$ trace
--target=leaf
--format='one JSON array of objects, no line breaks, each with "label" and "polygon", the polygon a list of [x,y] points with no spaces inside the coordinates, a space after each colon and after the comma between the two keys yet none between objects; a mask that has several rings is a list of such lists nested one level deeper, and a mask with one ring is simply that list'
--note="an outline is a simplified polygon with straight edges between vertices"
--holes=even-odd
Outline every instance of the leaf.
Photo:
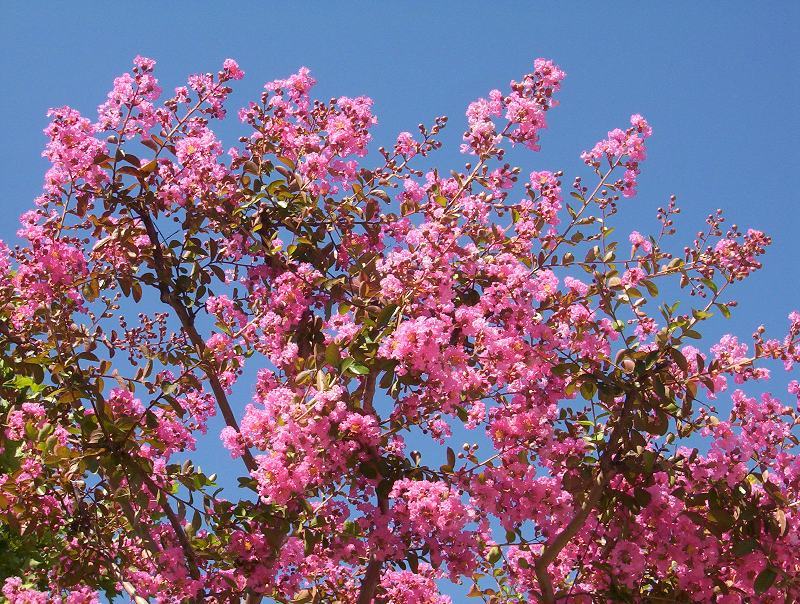
[{"label": "leaf", "polygon": [[650,492],[640,487],[636,487],[634,490],[634,497],[636,501],[641,507],[645,507],[649,504],[651,500],[651,496]]},{"label": "leaf", "polygon": [[774,516],[778,524],[779,530],[779,535],[785,535],[787,528],[787,522],[785,512],[780,508],[775,510]]},{"label": "leaf", "polygon": [[373,479],[377,478],[378,474],[376,467],[371,463],[362,462],[359,467],[360,473],[364,476],[369,479]]},{"label": "leaf", "polygon": [[737,556],[743,556],[750,553],[755,550],[757,546],[757,542],[753,539],[745,541],[740,541],[735,544],[732,549],[733,554]]},{"label": "leaf", "polygon": [[724,531],[729,529],[734,525],[735,520],[731,513],[721,507],[716,506],[712,506],[708,513],[708,517],[721,529]]},{"label": "leaf", "polygon": [[714,305],[720,310],[720,311],[725,318],[729,318],[731,317],[731,313],[729,307],[725,304],[718,303]]},{"label": "leaf", "polygon": [[390,199],[388,195],[385,191],[377,189],[371,192],[370,195],[379,199],[389,204],[390,200]]},{"label": "leaf", "polygon": [[582,384],[580,388],[580,392],[584,399],[588,401],[592,400],[597,391],[597,388],[595,382],[587,381]]},{"label": "leaf", "polygon": [[718,291],[718,287],[712,280],[707,278],[704,278],[700,281],[715,293],[719,292]]},{"label": "leaf", "polygon": [[306,604],[313,601],[313,595],[310,589],[302,589],[296,593],[292,601],[295,604]]},{"label": "leaf", "polygon": [[456,456],[454,451],[451,447],[447,447],[447,452],[446,450],[447,458],[447,462],[448,464],[451,468],[455,466],[456,460]]},{"label": "leaf", "polygon": [[759,595],[769,590],[772,586],[777,578],[777,573],[773,568],[768,566],[758,574],[754,582],[754,592]]},{"label": "leaf", "polygon": [[670,348],[669,352],[673,359],[680,368],[682,370],[688,374],[689,369],[689,365],[687,360],[680,350],[676,348]]},{"label": "leaf", "polygon": [[141,284],[137,281],[133,281],[131,287],[131,291],[135,302],[139,302],[142,297],[142,288]]},{"label": "leaf", "polygon": [[318,392],[323,392],[327,389],[326,378],[325,374],[321,371],[317,371],[315,376],[316,380],[316,388]]},{"label": "leaf", "polygon": [[648,291],[651,296],[657,296],[659,292],[658,288],[652,281],[646,280],[642,282]]},{"label": "leaf", "polygon": [[664,413],[658,410],[655,417],[649,423],[647,430],[650,434],[662,436],[667,432],[669,425],[669,417]]},{"label": "leaf", "polygon": [[493,546],[489,551],[486,558],[489,563],[493,564],[500,560],[501,556],[501,549],[497,546]]},{"label": "leaf", "polygon": [[354,363],[347,368],[352,373],[356,375],[366,375],[369,373],[369,369],[362,365]]},{"label": "leaf", "polygon": [[200,513],[197,511],[195,511],[191,522],[191,527],[195,533],[201,528],[202,524],[202,519]]},{"label": "leaf", "polygon": [[138,178],[140,177],[140,170],[132,166],[119,166],[117,169],[117,173],[120,174],[129,175]]},{"label": "leaf", "polygon": [[144,174],[148,174],[154,171],[157,167],[157,161],[158,160],[154,159],[149,162],[140,168],[140,172]]}]

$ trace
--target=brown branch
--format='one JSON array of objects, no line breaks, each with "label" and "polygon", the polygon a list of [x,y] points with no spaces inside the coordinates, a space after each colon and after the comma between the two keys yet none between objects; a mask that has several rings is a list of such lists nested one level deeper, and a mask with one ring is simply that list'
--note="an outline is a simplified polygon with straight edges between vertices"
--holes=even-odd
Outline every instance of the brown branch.
[{"label": "brown branch", "polygon": [[[377,559],[373,553],[370,557],[361,585],[357,600],[357,604],[370,604],[373,600],[380,578],[382,567],[382,562]],[[363,407],[364,411],[378,419],[373,402],[376,387],[377,375],[374,369],[366,376],[363,388]],[[378,492],[377,496],[379,508],[385,515],[388,511],[388,498]],[[373,454],[376,459],[379,457],[379,453],[376,449]]]},{"label": "brown branch", "polygon": [[543,603],[552,604],[556,601],[554,591],[548,572],[549,566],[569,542],[583,526],[591,513],[596,507],[610,478],[605,477],[600,472],[595,483],[578,512],[567,525],[556,537],[552,542],[545,547],[537,561],[534,568],[540,586]]},{"label": "brown branch", "polygon": [[357,600],[357,604],[369,604],[373,602],[373,598],[379,581],[382,567],[382,563],[372,556],[368,564],[361,586],[360,592]]},{"label": "brown branch", "polygon": [[[183,552],[189,574],[194,580],[201,580],[198,561],[193,548],[179,519],[170,506],[162,489],[145,473],[136,464],[130,464],[130,468],[138,475],[157,500],[162,510],[168,519]],[[199,604],[202,600],[200,596],[196,596],[189,601]],[[127,460],[123,459],[123,466],[128,464]]]},{"label": "brown branch", "polygon": [[157,499],[164,513],[167,517],[174,531],[186,558],[189,572],[193,579],[200,579],[199,565],[193,548],[179,519],[171,507],[166,499],[166,495],[160,487],[148,476],[144,472],[140,472],[142,480]]},{"label": "brown branch", "polygon": [[148,600],[140,596],[136,593],[135,589],[131,583],[123,580],[121,583],[124,589],[131,599],[136,604],[148,604]]},{"label": "brown branch", "polygon": [[[135,208],[144,225],[153,250],[153,260],[158,279],[157,286],[161,295],[161,301],[173,308],[178,317],[184,331],[192,343],[199,358],[202,368],[208,379],[222,415],[227,425],[239,433],[240,429],[234,413],[215,369],[206,356],[205,342],[197,330],[192,316],[187,308],[172,290],[172,269],[168,266],[162,253],[160,237],[151,217],[147,211],[142,208]],[[257,464],[249,449],[245,446],[242,458],[249,472],[257,470]]]},{"label": "brown branch", "polygon": [[543,549],[534,566],[535,573],[540,586],[542,603],[547,604],[554,604],[556,600],[552,583],[548,571],[549,567],[574,536],[579,532],[591,514],[597,507],[608,484],[616,473],[614,466],[614,458],[617,453],[623,435],[630,426],[630,406],[633,401],[633,396],[627,394],[618,417],[618,421],[612,432],[607,445],[600,456],[598,464],[599,468],[592,487],[575,515],[561,532],[548,544]]}]

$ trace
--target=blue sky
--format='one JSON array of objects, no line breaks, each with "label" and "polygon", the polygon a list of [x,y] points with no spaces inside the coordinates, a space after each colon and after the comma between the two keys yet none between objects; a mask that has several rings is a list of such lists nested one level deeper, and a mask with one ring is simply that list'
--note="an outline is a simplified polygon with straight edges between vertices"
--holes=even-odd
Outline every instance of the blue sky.
[{"label": "blue sky", "polygon": [[[742,304],[736,322],[744,329],[756,322],[779,326],[800,292],[795,243],[800,225],[792,176],[798,174],[795,146],[800,130],[800,41],[800,1],[775,2],[562,3],[528,2],[362,2],[248,3],[175,2],[97,3],[82,2],[2,3],[0,70],[6,83],[0,101],[3,141],[0,147],[0,195],[7,220],[0,224],[0,239],[14,239],[15,218],[40,191],[45,162],[40,157],[46,108],[70,104],[91,115],[105,96],[114,77],[127,69],[136,53],[155,57],[165,90],[182,83],[188,73],[216,70],[226,57],[236,58],[248,75],[238,85],[230,106],[236,108],[259,94],[263,83],[307,65],[318,80],[317,95],[372,95],[380,122],[375,131],[375,144],[391,144],[396,133],[446,113],[451,119],[446,138],[451,144],[439,154],[439,164],[454,168],[462,163],[456,145],[463,129],[466,103],[524,73],[538,55],[554,58],[567,72],[559,108],[553,111],[540,154],[518,154],[523,170],[563,168],[568,177],[582,169],[577,155],[615,126],[624,126],[630,113],[642,112],[655,128],[637,199],[626,205],[624,220],[642,231],[671,193],[676,193],[683,208],[682,225],[687,236],[701,226],[705,214],[723,206],[737,224],[764,229],[776,239],[764,270],[738,291]],[[221,131],[233,145],[241,129],[234,118]]]},{"label": "blue sky", "polygon": [[[679,225],[686,241],[703,225],[704,216],[722,206],[734,224],[765,230],[775,238],[764,269],[735,291],[740,305],[732,320],[711,329],[737,332],[746,338],[760,322],[779,332],[789,311],[800,306],[798,195],[796,191],[800,88],[800,2],[679,2],[660,3],[440,2],[240,3],[174,2],[96,3],[82,2],[4,3],[0,27],[0,72],[6,82],[0,104],[3,143],[0,147],[0,192],[5,220],[0,223],[0,239],[13,242],[17,217],[40,191],[45,164],[40,156],[47,108],[69,104],[92,116],[116,75],[128,69],[133,56],[140,53],[158,60],[157,74],[166,90],[183,83],[189,73],[217,70],[226,57],[236,58],[247,74],[228,105],[234,110],[259,94],[263,83],[307,65],[318,80],[318,97],[372,95],[380,122],[374,133],[375,145],[392,143],[397,133],[446,113],[451,119],[437,165],[457,169],[465,160],[457,153],[466,103],[526,72],[536,56],[552,57],[569,74],[538,154],[513,154],[524,170],[564,169],[567,183],[575,173],[587,175],[577,155],[637,111],[646,116],[654,128],[637,198],[624,204],[622,229],[656,230],[655,211],[675,192],[683,209]],[[230,145],[242,131],[234,118],[219,131]],[[207,464],[226,466],[217,456],[205,456]]]}]

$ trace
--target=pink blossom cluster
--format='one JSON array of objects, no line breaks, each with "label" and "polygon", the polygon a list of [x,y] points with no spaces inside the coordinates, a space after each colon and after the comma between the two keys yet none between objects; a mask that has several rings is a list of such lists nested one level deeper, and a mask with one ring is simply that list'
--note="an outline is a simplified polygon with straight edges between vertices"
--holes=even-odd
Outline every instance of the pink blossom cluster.
[{"label": "pink blossom cluster", "polygon": [[21,304],[14,310],[14,321],[18,326],[24,321],[32,320],[35,312],[46,308],[59,299],[71,304],[81,306],[82,299],[77,289],[88,272],[86,259],[78,241],[59,237],[51,224],[43,226],[46,218],[41,211],[25,212],[21,219],[21,228],[17,235],[27,240],[29,245],[24,252],[24,262],[20,263],[12,279],[13,284],[20,294]]},{"label": "pink blossom cluster", "polygon": [[[469,127],[463,138],[462,152],[487,157],[498,153],[498,146],[504,137],[513,142],[523,144],[528,148],[535,151],[539,150],[539,132],[546,127],[546,112],[558,103],[551,97],[559,89],[565,73],[551,61],[543,59],[536,59],[533,72],[525,75],[520,82],[512,81],[510,84],[511,92],[506,96],[496,88],[489,93],[489,99],[481,98],[471,103],[466,111]],[[506,126],[498,133],[493,120],[502,116],[506,121]]]},{"label": "pink blossom cluster", "polygon": [[5,580],[2,590],[2,594],[10,604],[100,604],[99,594],[95,591],[87,587],[71,589],[66,597],[58,596],[54,597],[47,592],[41,591],[25,586],[19,577],[10,577]]},{"label": "pink blossom cluster", "polygon": [[392,530],[397,536],[410,541],[412,548],[423,547],[429,550],[432,564],[437,567],[445,561],[451,577],[469,574],[474,567],[478,533],[468,528],[476,519],[476,514],[471,508],[463,503],[459,493],[439,482],[402,480],[395,483],[390,496],[394,501],[391,511],[393,525]]},{"label": "pink blossom cluster", "polygon": [[308,182],[309,189],[315,194],[336,193],[342,186],[347,187],[355,180],[357,162],[350,157],[363,157],[367,152],[367,145],[371,139],[370,129],[377,121],[371,112],[372,100],[367,97],[340,97],[327,104],[310,102],[310,92],[316,82],[307,68],[301,68],[297,73],[284,80],[276,80],[266,84],[261,106],[251,102],[249,107],[240,111],[240,120],[254,127],[253,139],[266,149],[280,148],[282,155],[296,167],[298,175]]},{"label": "pink blossom cluster", "polygon": [[156,78],[151,74],[155,66],[155,61],[137,56],[134,60],[134,74],[125,73],[114,80],[113,90],[109,92],[107,101],[98,107],[98,130],[116,130],[124,137],[141,136],[147,135],[157,122],[156,108],[154,103],[162,94]]},{"label": "pink blossom cluster", "polygon": [[[136,57],[133,71],[116,79],[94,125],[69,107],[52,111],[45,154],[51,164],[37,210],[23,215],[19,247],[0,246],[0,427],[3,433],[0,518],[25,538],[52,535],[39,544],[53,568],[31,568],[4,583],[3,597],[10,602],[96,602],[100,586],[159,602],[208,601],[449,603],[439,588],[444,580],[467,583],[487,601],[636,601],[767,602],[800,600],[796,503],[800,498],[800,384],[789,381],[787,403],[769,392],[750,392],[774,374],[773,364],[790,372],[800,359],[800,314],[792,313],[787,334],[770,339],[758,328],[751,347],[730,334],[708,347],[696,343],[703,321],[736,306],[721,297],[728,287],[757,270],[770,238],[758,231],[722,230],[719,216],[680,256],[669,250],[671,208],[659,211],[661,237],[636,229],[620,242],[612,237],[619,198],[633,196],[651,126],[639,115],[580,157],[598,173],[597,186],[575,179],[566,208],[561,171],[528,170],[523,200],[511,197],[522,169],[503,162],[505,140],[535,150],[565,73],[543,58],[505,94],[497,90],[469,105],[463,150],[478,157],[459,171],[420,166],[436,148],[443,121],[394,138],[372,169],[368,152],[376,120],[369,97],[312,98],[315,82],[307,68],[266,85],[260,99],[239,112],[247,134],[227,153],[212,121],[224,118],[232,83],[245,75],[230,58],[217,73],[197,74],[162,102],[152,59]],[[218,410],[224,425],[218,438],[243,469],[240,484],[256,493],[230,497],[188,457]],[[244,365],[258,372],[250,401],[240,401]],[[742,385],[719,410],[729,383]],[[679,287],[657,287],[674,276]]]},{"label": "pink blossom cluster", "polygon": [[626,169],[622,179],[622,192],[625,197],[633,197],[636,193],[637,177],[640,171],[639,165],[646,157],[646,151],[644,142],[652,133],[652,129],[644,118],[639,113],[630,117],[631,127],[624,131],[620,129],[615,129],[609,132],[607,138],[597,143],[592,150],[583,152],[581,157],[587,165],[599,169],[604,158],[611,167],[621,165]]},{"label": "pink blossom cluster", "polygon": [[77,186],[84,183],[95,190],[107,179],[107,174],[95,159],[106,151],[106,144],[97,138],[98,128],[74,109],[66,107],[49,110],[48,117],[54,118],[44,131],[49,140],[42,155],[52,164],[45,176],[45,191],[50,195],[59,196],[66,185]]}]

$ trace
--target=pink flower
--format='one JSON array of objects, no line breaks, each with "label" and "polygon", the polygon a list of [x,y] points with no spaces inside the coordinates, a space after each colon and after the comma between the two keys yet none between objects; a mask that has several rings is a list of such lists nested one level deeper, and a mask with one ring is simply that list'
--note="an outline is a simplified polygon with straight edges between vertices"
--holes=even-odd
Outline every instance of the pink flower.
[{"label": "pink flower", "polygon": [[58,195],[62,187],[70,183],[84,181],[90,188],[96,188],[107,179],[106,172],[94,161],[98,156],[106,151],[105,143],[95,138],[96,129],[88,119],[84,118],[75,110],[68,107],[50,109],[46,115],[54,119],[44,131],[50,139],[42,155],[52,163],[45,177],[45,190],[52,195]]},{"label": "pink flower", "polygon": [[407,132],[401,132],[398,136],[395,147],[397,152],[410,158],[414,156],[418,152],[419,146],[417,142],[414,139],[411,133]]},{"label": "pink flower", "polygon": [[228,58],[223,63],[223,74],[226,79],[241,80],[244,76],[244,72],[240,68],[238,64],[235,60]]},{"label": "pink flower", "polygon": [[631,197],[635,196],[636,179],[639,173],[639,163],[644,160],[646,156],[644,140],[652,134],[652,130],[646,121],[641,115],[635,114],[631,118],[632,127],[625,131],[618,129],[613,130],[608,133],[608,138],[597,143],[591,151],[586,151],[581,154],[581,158],[588,165],[592,166],[596,169],[600,169],[601,159],[605,159],[610,167],[615,167],[620,165],[626,168],[622,181],[624,196]]},{"label": "pink flower", "polygon": [[223,445],[230,453],[231,457],[241,457],[244,453],[245,447],[244,442],[240,434],[233,428],[228,426],[227,426],[222,429],[220,435],[220,439]]},{"label": "pink flower", "polygon": [[577,279],[570,276],[566,276],[564,280],[564,285],[568,288],[573,291],[580,296],[586,296],[589,291],[589,286]]},{"label": "pink flower", "polygon": [[637,231],[632,231],[629,236],[629,240],[632,245],[634,249],[641,247],[645,253],[650,253],[652,250],[652,243],[648,240]]}]

